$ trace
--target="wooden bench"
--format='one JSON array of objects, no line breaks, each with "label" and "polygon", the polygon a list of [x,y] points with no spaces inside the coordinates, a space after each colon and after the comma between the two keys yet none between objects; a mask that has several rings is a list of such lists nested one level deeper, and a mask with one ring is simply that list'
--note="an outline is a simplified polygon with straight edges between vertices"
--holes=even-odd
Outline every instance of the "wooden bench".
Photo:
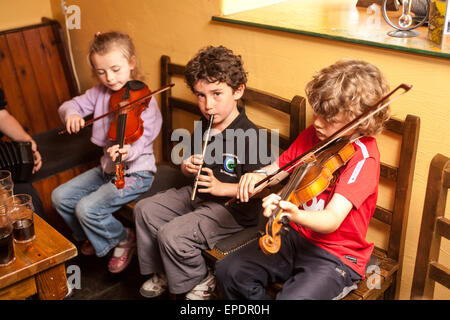
[{"label": "wooden bench", "polygon": [[21,124],[28,133],[32,135],[37,144],[42,157],[43,166],[32,178],[33,184],[40,194],[47,220],[54,227],[60,231],[67,230],[65,224],[53,208],[50,195],[54,188],[98,163],[102,150],[90,142],[90,127],[77,135],[67,135],[59,136],[57,133],[62,125],[57,109],[63,102],[79,94],[69,56],[69,52],[64,41],[63,30],[57,21],[42,18],[42,23],[4,31],[0,31],[0,86],[4,90],[8,104],[6,108]]},{"label": "wooden bench", "polygon": [[[397,167],[381,162],[380,178],[395,183],[393,210],[377,205],[373,218],[389,226],[388,243],[388,249],[376,247],[367,266],[365,279],[359,283],[357,288],[343,299],[348,300],[373,300],[383,298],[393,300],[396,296],[396,288],[397,280],[400,276],[399,272],[402,261],[404,242],[412,187],[419,132],[420,121],[418,117],[409,114],[403,122],[393,118],[387,122],[386,130],[401,137],[401,142],[399,163]],[[256,240],[255,234],[264,230],[264,224],[259,223],[259,230],[251,230],[252,234],[247,236],[239,235],[247,241],[239,243],[231,237],[222,241],[212,250],[206,252],[207,256],[221,259],[228,253],[244,245],[250,241]],[[273,297],[282,287],[282,283],[277,283],[266,288],[269,295]]]},{"label": "wooden bench", "polygon": [[[171,162],[171,155],[172,149],[175,144],[171,139],[173,130],[180,127],[185,128],[193,124],[185,121],[175,126],[174,116],[174,110],[181,111],[198,120],[201,115],[197,104],[185,99],[173,96],[172,90],[161,93],[161,109],[163,118],[162,131],[162,140],[163,160],[158,164],[155,179],[149,191],[143,194],[137,199],[127,204],[118,212],[119,216],[132,220],[133,209],[137,201],[172,187],[178,188],[188,184],[192,184],[192,179],[188,179],[181,173],[180,168]],[[286,118],[289,123],[288,135],[280,135],[279,143],[280,149],[285,150],[305,127],[305,98],[296,95],[292,100],[289,100],[251,88],[246,88],[242,101],[246,105],[254,105],[266,109],[270,112],[278,113],[277,116]],[[205,251],[205,257],[212,263],[232,250],[236,250],[235,244],[239,246],[243,243],[255,239],[262,223],[259,225],[219,242],[214,249]],[[171,63],[169,56],[161,56],[161,86],[171,83],[176,79],[184,80],[185,66]],[[259,123],[257,119],[252,119],[247,112],[250,119],[261,128],[270,129]],[[186,87],[183,81],[182,86]]]},{"label": "wooden bench", "polygon": [[[368,273],[365,280],[360,283],[357,289],[350,293],[345,299],[363,300],[370,299],[377,299],[383,296],[388,299],[394,299],[396,292],[396,281],[400,274],[400,269],[412,188],[420,124],[420,118],[409,114],[404,121],[396,119],[390,119],[387,124],[387,131],[394,135],[398,135],[401,140],[399,163],[398,167],[382,163],[381,168],[381,178],[391,182],[395,184],[393,209],[378,206],[374,214],[374,218],[389,226],[388,243],[387,249],[376,248],[367,267]],[[167,91],[162,94],[161,106],[163,117],[162,141],[163,147],[163,161],[159,164],[155,180],[150,190],[136,200],[124,206],[121,214],[131,219],[134,206],[138,200],[144,198],[171,187],[179,187],[186,184],[186,180],[178,168],[174,167],[170,161],[171,151],[174,145],[170,139],[173,128],[173,110],[178,109],[188,113],[201,116],[195,103],[171,95],[171,91]],[[268,94],[251,88],[247,88],[243,98],[246,103],[255,102],[269,106],[268,113],[280,111],[288,115],[290,124],[288,137],[280,137],[280,148],[285,150],[305,127],[305,98],[296,95],[291,101]],[[266,220],[262,216],[257,226],[244,230],[218,242],[213,249],[204,251],[204,255],[211,266],[231,252],[258,238],[260,232],[264,230]],[[171,63],[169,57],[163,56],[161,60],[161,86],[172,82],[173,77],[182,77],[184,73],[184,66]],[[276,284],[267,290],[274,293],[281,288],[281,284]],[[252,119],[258,126],[258,118]]]},{"label": "wooden bench", "polygon": [[411,299],[433,299],[435,283],[436,281],[450,289],[450,268],[438,262],[441,240],[442,236],[450,240],[450,220],[445,218],[445,214],[448,190],[450,187],[450,158],[440,154],[436,154],[432,160],[430,165],[421,225],[412,286],[411,293]]}]

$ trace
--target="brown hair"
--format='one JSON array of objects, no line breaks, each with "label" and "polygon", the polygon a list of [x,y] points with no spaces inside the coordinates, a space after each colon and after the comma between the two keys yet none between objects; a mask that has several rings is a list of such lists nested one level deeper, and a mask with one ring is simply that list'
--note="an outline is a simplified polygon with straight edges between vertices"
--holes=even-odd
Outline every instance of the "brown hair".
[{"label": "brown hair", "polygon": [[[349,59],[343,59],[319,71],[307,85],[305,89],[308,101],[315,113],[321,116],[327,121],[333,121],[334,117],[342,110],[345,120],[350,121],[360,115],[380,100],[383,96],[389,92],[389,84],[378,68],[370,63],[364,61]],[[388,120],[390,116],[390,110],[388,106],[361,124],[356,129],[360,134],[369,136],[380,133],[383,129],[384,122]]]},{"label": "brown hair", "polygon": [[127,34],[115,31],[104,33],[98,32],[94,37],[91,43],[88,56],[89,62],[93,70],[96,68],[93,64],[92,59],[93,54],[97,54],[102,55],[108,53],[111,49],[115,48],[119,49],[125,58],[130,62],[133,57],[136,59],[136,64],[135,68],[131,72],[131,79],[138,80],[142,80],[143,76],[139,73],[138,64],[135,47],[131,38]]},{"label": "brown hair", "polygon": [[241,84],[246,84],[247,80],[246,72],[243,67],[243,63],[240,55],[233,54],[233,51],[223,46],[213,47],[215,46],[209,46],[199,51],[187,64],[185,74],[186,82],[193,92],[194,91],[193,86],[200,80],[204,80],[210,83],[219,82],[224,82],[234,90],[235,92]]}]

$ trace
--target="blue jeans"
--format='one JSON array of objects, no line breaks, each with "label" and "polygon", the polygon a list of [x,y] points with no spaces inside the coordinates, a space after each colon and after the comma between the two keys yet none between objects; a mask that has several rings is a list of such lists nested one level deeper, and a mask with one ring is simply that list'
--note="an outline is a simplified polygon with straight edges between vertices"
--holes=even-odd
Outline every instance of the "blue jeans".
[{"label": "blue jeans", "polygon": [[98,257],[103,257],[123,239],[126,237],[126,231],[122,223],[113,216],[113,213],[121,208],[125,204],[135,199],[141,194],[149,189],[153,181],[154,175],[149,171],[142,171],[131,173],[130,176],[125,177],[125,187],[122,189],[117,189],[115,185],[111,181],[114,175],[104,174],[100,166],[85,172],[54,189],[52,193],[52,202],[55,209],[62,217],[73,232],[73,236],[76,241],[81,241],[89,239],[95,250]]}]

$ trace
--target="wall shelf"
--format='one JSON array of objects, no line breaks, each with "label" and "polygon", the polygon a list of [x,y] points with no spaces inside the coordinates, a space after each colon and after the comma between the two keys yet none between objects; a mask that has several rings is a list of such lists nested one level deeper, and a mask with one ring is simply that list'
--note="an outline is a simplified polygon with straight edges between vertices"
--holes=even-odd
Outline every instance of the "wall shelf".
[{"label": "wall shelf", "polygon": [[[421,32],[419,36],[411,38],[395,38],[387,35],[387,31],[394,30],[384,20],[380,12],[373,14],[368,14],[366,8],[356,7],[356,0],[288,0],[276,4],[228,15],[213,16],[211,20],[222,22],[279,31],[354,43],[437,57],[450,59],[450,43],[439,46],[427,39],[428,28],[423,26],[414,30]],[[401,12],[387,12],[392,21],[396,21]]]}]

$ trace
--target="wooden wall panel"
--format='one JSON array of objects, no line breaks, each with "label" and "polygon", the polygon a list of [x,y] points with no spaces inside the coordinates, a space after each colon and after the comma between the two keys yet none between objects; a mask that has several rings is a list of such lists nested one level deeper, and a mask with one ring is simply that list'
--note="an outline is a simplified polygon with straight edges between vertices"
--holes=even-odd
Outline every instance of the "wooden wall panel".
[{"label": "wooden wall panel", "polygon": [[62,46],[61,40],[57,41],[53,32],[54,29],[50,26],[46,26],[39,28],[40,37],[42,42],[44,56],[47,61],[48,71],[51,77],[53,85],[57,98],[58,103],[57,108],[62,103],[72,98],[75,93],[71,94],[69,87],[70,77],[64,70],[62,57],[59,51],[58,45]]},{"label": "wooden wall panel", "polygon": [[[27,109],[23,97],[22,91],[14,66],[11,55],[5,35],[0,35],[0,85],[3,89],[7,100],[9,104],[6,108],[22,125],[26,130],[30,128],[29,114],[22,111]],[[10,107],[14,105],[14,109]]]},{"label": "wooden wall panel", "polygon": [[62,39],[59,27],[54,22],[44,23],[44,24],[0,32],[0,86],[4,89],[8,105],[7,109],[22,125],[32,135],[62,126],[57,110],[62,103],[70,99],[73,95],[78,93],[74,82],[74,77],[71,71],[65,44]]},{"label": "wooden wall panel", "polygon": [[[24,112],[32,116],[32,120],[28,124],[32,134],[47,131],[48,127],[45,114],[44,113],[45,108],[41,100],[41,96],[35,75],[30,61],[30,55],[26,46],[23,33],[21,32],[6,34],[6,38],[11,55],[13,63],[22,91],[23,98],[25,102],[25,110],[20,110],[20,112]],[[14,110],[13,115],[16,116],[15,106],[11,105],[9,110]]]},{"label": "wooden wall panel", "polygon": [[40,33],[38,29],[30,29],[23,31],[23,35],[28,53],[29,53],[28,60],[30,61],[38,90],[43,109],[34,111],[37,113],[45,113],[44,115],[46,119],[46,130],[61,126],[61,122],[57,113],[57,109],[60,104],[57,97],[55,87],[51,77],[51,73],[49,71],[49,64],[45,55],[45,48],[40,37]]}]

